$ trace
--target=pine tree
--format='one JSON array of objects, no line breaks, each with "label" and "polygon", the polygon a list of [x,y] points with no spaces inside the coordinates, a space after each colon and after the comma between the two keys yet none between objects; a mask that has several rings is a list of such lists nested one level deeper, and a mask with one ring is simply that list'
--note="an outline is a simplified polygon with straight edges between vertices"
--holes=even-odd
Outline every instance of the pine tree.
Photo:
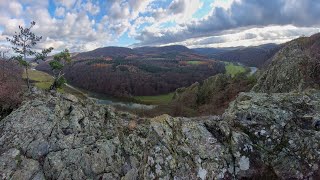
[{"label": "pine tree", "polygon": [[51,67],[55,79],[53,83],[50,88],[50,90],[54,90],[61,87],[66,81],[64,77],[63,77],[64,75],[63,70],[64,66],[71,63],[71,56],[67,48],[65,50],[58,54],[54,56],[54,59],[49,64]]},{"label": "pine tree", "polygon": [[[19,55],[12,59],[14,59],[18,60],[21,65],[25,68],[28,89],[30,89],[29,71],[28,73],[28,71],[30,67],[30,63],[27,61],[27,57],[32,56],[38,56],[40,60],[41,59],[44,59],[42,55],[40,58],[40,54],[35,52],[34,48],[37,43],[42,39],[42,36],[36,36],[31,30],[34,26],[36,23],[32,20],[29,27],[25,28],[21,26],[19,26],[19,32],[15,32],[15,35],[11,38],[7,38],[7,42],[8,40],[13,46],[12,48],[14,52],[18,54]],[[53,48],[50,48],[46,50],[42,50],[47,54],[42,54],[46,56],[49,52],[51,52]]]}]

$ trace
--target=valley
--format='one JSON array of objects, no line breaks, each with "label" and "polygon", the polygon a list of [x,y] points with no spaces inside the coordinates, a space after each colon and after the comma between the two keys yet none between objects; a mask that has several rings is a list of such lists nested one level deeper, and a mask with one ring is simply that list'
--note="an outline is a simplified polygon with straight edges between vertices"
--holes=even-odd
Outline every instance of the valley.
[{"label": "valley", "polygon": [[[106,95],[119,98],[131,98],[137,96],[154,96],[168,94],[174,92],[177,88],[189,86],[195,82],[203,80],[211,76],[221,73],[225,73],[224,63],[204,57],[195,53],[191,50],[183,46],[170,46],[166,47],[147,47],[135,49],[122,48],[118,47],[111,47],[101,48],[90,52],[80,53],[72,58],[73,62],[64,68],[65,77],[71,85],[88,91]],[[50,60],[37,66],[35,69],[52,74],[49,64]]]},{"label": "valley", "polygon": [[[228,103],[236,97],[239,92],[249,91],[255,81],[254,73],[259,69],[255,67],[249,67],[237,62],[214,60],[204,55],[199,55],[194,50],[181,46],[170,46],[166,47],[145,47],[134,49],[115,47],[111,47],[101,48],[90,52],[80,53],[73,57],[73,62],[69,66],[65,68],[65,76],[68,80],[69,86],[76,87],[76,97],[79,90],[86,96],[101,104],[111,105],[122,111],[126,111],[143,116],[152,117],[163,114],[169,114],[175,116],[190,116],[214,114],[221,114]],[[217,90],[225,92],[216,92],[217,99],[213,99],[209,96],[193,101],[191,100],[193,96],[188,90],[182,96],[179,89],[184,88],[189,89],[195,83],[202,84],[209,78],[219,74],[225,74],[225,76],[217,76],[225,81],[222,85],[215,82],[209,82],[215,84],[210,86],[218,86]],[[47,61],[36,67],[40,71],[51,73]],[[62,88],[70,93],[70,89]],[[221,104],[217,107],[213,104]],[[241,85],[241,89],[236,87]],[[209,98],[204,101],[203,98]]]},{"label": "valley", "polygon": [[[150,109],[155,107],[152,105],[157,105],[169,103],[172,97],[172,93],[167,95],[153,96],[138,96],[131,99],[123,99],[107,96],[103,94],[99,94],[75,87],[69,84],[65,84],[63,87],[56,90],[61,93],[69,93],[81,99],[91,99],[99,104],[111,105],[116,106],[125,107],[131,109],[136,109],[134,108],[143,109]],[[50,86],[53,82],[54,78],[51,75],[44,72],[33,69],[33,70],[29,71],[30,80],[34,86],[42,90],[47,91],[49,90]],[[25,72],[22,77],[24,78],[26,77]]]},{"label": "valley", "polygon": [[[154,117],[158,115],[165,114],[176,116],[220,115],[237,96],[240,92],[248,92],[253,88],[261,88],[256,85],[258,78],[255,73],[259,70],[257,67],[247,66],[241,61],[230,59],[226,61],[219,59],[214,60],[204,55],[198,55],[195,51],[182,46],[171,46],[167,47],[145,47],[134,49],[115,47],[110,47],[102,48],[90,52],[80,53],[73,57],[73,62],[64,69],[65,75],[69,84],[58,90],[61,92],[68,92],[80,96],[88,97],[101,104],[111,105],[122,111],[127,111],[140,116]],[[249,56],[253,51],[241,48],[224,51],[225,54],[229,53],[234,55],[234,51],[241,52],[241,54],[250,53],[244,57]],[[36,82],[35,85],[44,89],[48,88],[48,74],[42,78],[44,82]],[[47,61],[36,67],[39,71],[51,73]],[[258,67],[268,67],[272,59],[260,59],[257,56],[257,62],[265,62]],[[271,46],[265,45],[258,48],[255,47],[251,49],[261,49],[265,48],[268,50],[284,46]]]},{"label": "valley", "polygon": [[[118,109],[131,112],[137,114],[149,116],[154,116],[158,114],[164,113],[173,114],[170,109],[174,109],[177,108],[177,104],[187,110],[182,110],[180,115],[191,116],[196,115],[193,113],[190,114],[188,108],[185,107],[190,106],[196,105],[196,101],[186,106],[181,102],[178,103],[177,98],[177,94],[176,89],[166,94],[154,95],[150,96],[114,96],[102,93],[99,93],[92,91],[79,87],[67,84],[57,91],[64,93],[70,93],[80,98],[87,98],[91,99],[99,104],[112,105]],[[225,68],[224,73],[228,76],[235,78],[241,74],[247,74],[247,76],[252,76],[256,72],[257,68],[253,67],[246,67],[242,65],[228,62],[221,62],[217,61],[221,64],[224,64]],[[32,70],[31,73],[31,79],[37,87],[44,90],[48,89],[50,84],[53,82],[53,78],[48,74],[44,72],[36,70]],[[186,64],[189,66],[208,65],[208,61],[182,61],[181,64]],[[221,110],[212,110],[211,113],[215,114],[221,112]],[[198,82],[203,83],[195,79],[191,84]],[[236,81],[242,80],[238,77]],[[232,95],[233,98],[236,94]],[[244,75],[243,78],[247,78]],[[188,86],[182,86],[187,88]]]},{"label": "valley", "polygon": [[[73,62],[64,68],[65,76],[69,84],[79,89],[87,91],[91,93],[100,94],[99,97],[104,96],[127,101],[131,101],[144,104],[161,105],[168,104],[172,99],[174,90],[183,87],[187,87],[196,82],[201,82],[206,79],[217,74],[226,73],[234,77],[236,74],[248,72],[251,70],[243,65],[211,59],[204,55],[200,55],[195,51],[182,46],[166,46],[164,47],[143,47],[134,49],[118,47],[106,47],[87,52],[79,53],[72,57]],[[36,69],[51,74],[51,70],[48,64],[50,60],[37,66]]]}]

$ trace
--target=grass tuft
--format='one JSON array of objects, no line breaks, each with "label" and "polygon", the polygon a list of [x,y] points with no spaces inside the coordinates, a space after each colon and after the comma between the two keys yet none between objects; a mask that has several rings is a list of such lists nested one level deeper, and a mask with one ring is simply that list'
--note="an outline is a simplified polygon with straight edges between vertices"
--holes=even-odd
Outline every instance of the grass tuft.
[{"label": "grass tuft", "polygon": [[174,93],[170,93],[168,94],[153,96],[135,96],[134,99],[138,101],[143,103],[144,104],[160,105],[164,105],[167,104],[172,100]]}]

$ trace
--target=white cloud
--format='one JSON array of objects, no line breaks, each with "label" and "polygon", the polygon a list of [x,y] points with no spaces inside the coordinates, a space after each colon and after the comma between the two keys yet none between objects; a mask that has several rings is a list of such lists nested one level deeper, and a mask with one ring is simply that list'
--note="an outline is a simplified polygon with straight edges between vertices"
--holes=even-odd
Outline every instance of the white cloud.
[{"label": "white cloud", "polygon": [[94,15],[98,14],[100,11],[100,9],[98,5],[94,4],[90,1],[88,2],[83,5],[85,10],[91,14]]},{"label": "white cloud", "polygon": [[132,9],[131,15],[131,19],[135,19],[140,15],[138,14],[142,13],[146,12],[148,5],[149,5],[155,0],[138,0],[140,1],[134,0],[128,0],[128,2],[130,6]]},{"label": "white cloud", "polygon": [[128,31],[132,35],[136,33],[136,28],[137,28],[142,24],[146,22],[150,22],[150,17],[143,17],[138,15],[145,13],[146,11],[147,13],[148,7],[154,0],[141,0],[137,1],[135,0],[121,1],[117,1],[117,0],[112,2],[112,3],[108,9],[106,14],[103,19],[103,23],[105,24],[105,28],[109,30],[114,36],[116,38],[122,35],[126,32]]},{"label": "white cloud", "polygon": [[5,23],[4,21],[5,25],[5,28],[3,32],[1,33],[4,35],[14,35],[14,32],[17,31],[17,27],[20,25],[24,26],[25,24],[23,19],[6,19]]},{"label": "white cloud", "polygon": [[77,0],[55,0],[55,2],[57,5],[61,5],[67,8],[68,9],[72,8],[75,4]]},{"label": "white cloud", "polygon": [[[37,8],[48,8],[49,6],[49,0],[14,0],[17,1],[21,4],[25,6],[27,6],[32,7],[36,9]],[[7,0],[3,0],[5,1]]]},{"label": "white cloud", "polygon": [[212,4],[211,3],[211,7],[214,9],[215,8],[222,8],[228,10],[235,1],[238,3],[242,2],[239,0],[214,0]]},{"label": "white cloud", "polygon": [[[160,28],[156,31],[148,29],[143,30],[141,34],[136,37],[141,42],[137,45],[149,45],[175,43],[187,40],[188,39],[212,36],[216,36],[227,31],[238,31],[241,29],[248,29],[248,28],[272,25],[278,25],[282,26],[289,25],[294,25],[298,27],[315,27],[320,26],[320,19],[318,18],[320,15],[320,1],[306,0],[302,2],[294,0],[291,1],[283,0],[253,1],[249,0],[233,0],[231,4],[224,5],[218,2],[211,4],[214,8],[210,13],[210,14],[201,19],[190,19],[190,21],[186,23],[181,23],[177,25],[178,29],[166,28]],[[297,13],[297,8],[300,11]]]},{"label": "white cloud", "polygon": [[17,2],[13,1],[9,3],[9,9],[13,15],[14,14],[16,16],[22,15],[21,14],[23,10],[23,8],[21,4]]},{"label": "white cloud", "polygon": [[[309,36],[316,33],[320,33],[320,28],[312,27],[298,27],[290,25],[285,26],[271,26],[256,28],[251,28],[239,31],[234,33],[230,32],[225,32],[227,33],[221,35],[204,37],[198,38],[192,38],[178,43],[187,46],[191,48],[208,47],[226,47],[249,46],[255,46],[263,44],[271,43],[275,43],[280,44],[302,36]],[[167,45],[172,45],[177,43],[169,43]]]},{"label": "white cloud", "polygon": [[55,16],[59,17],[63,17],[65,14],[65,8],[61,7],[57,8],[56,8],[55,12]]},{"label": "white cloud", "polygon": [[191,20],[193,15],[196,11],[202,7],[203,3],[199,0],[174,0],[169,6],[169,14],[174,15],[174,18],[176,22],[181,23],[185,23],[190,20]]},{"label": "white cloud", "polygon": [[55,49],[64,49],[65,47],[65,42],[64,42],[61,40],[55,40],[48,37],[45,40],[40,43],[39,43],[38,47],[41,49],[42,48],[48,48],[53,47]]},{"label": "white cloud", "polygon": [[[93,50],[90,48],[94,48],[99,46],[103,46],[109,42],[111,42],[109,32],[102,28],[97,28],[101,26],[92,19],[90,19],[88,15],[85,11],[73,12],[65,12],[62,7],[56,9],[55,15],[64,15],[64,17],[58,19],[51,16],[47,8],[35,8],[32,6],[27,6],[24,15],[28,18],[24,19],[20,18],[20,19],[15,18],[3,17],[0,16],[0,31],[3,26],[3,31],[1,37],[2,39],[8,36],[12,36],[14,32],[18,30],[18,25],[27,26],[31,20],[35,20],[36,24],[33,29],[36,35],[43,36],[43,40],[36,46],[39,48],[47,48],[50,46],[54,47],[57,50],[61,50],[67,48],[73,51],[80,51]],[[5,41],[0,40],[2,45]]]},{"label": "white cloud", "polygon": [[[5,44],[5,37],[13,35],[19,25],[25,26],[34,20],[37,24],[33,29],[37,35],[43,35],[43,40],[38,47],[53,46],[58,49],[69,48],[74,51],[90,50],[101,46],[114,45],[119,38],[126,33],[131,38],[139,42],[135,46],[150,45],[183,44],[191,47],[220,46],[253,45],[266,42],[282,42],[299,36],[303,34],[307,35],[311,33],[318,32],[320,24],[320,1],[310,0],[270,0],[266,1],[238,0],[215,0],[211,2],[199,0],[110,0],[106,1],[88,0],[53,0],[54,12],[49,12],[49,6],[53,5],[47,0],[0,0],[0,44]],[[205,6],[212,7],[205,15],[201,15],[202,18],[195,18],[196,13]]]},{"label": "white cloud", "polygon": [[186,23],[191,20],[194,13],[202,7],[203,3],[199,0],[173,0],[169,5],[168,7],[164,9],[164,8],[151,9],[152,14],[153,12],[153,16],[156,20],[158,26],[162,23],[169,21],[174,21],[180,24]]}]

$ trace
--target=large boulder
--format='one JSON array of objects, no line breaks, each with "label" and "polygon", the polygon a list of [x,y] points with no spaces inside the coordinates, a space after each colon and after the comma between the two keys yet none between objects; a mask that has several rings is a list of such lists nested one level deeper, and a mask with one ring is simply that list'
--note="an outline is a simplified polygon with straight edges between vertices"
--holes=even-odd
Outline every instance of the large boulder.
[{"label": "large boulder", "polygon": [[[240,94],[236,101],[234,101],[226,112],[224,119],[231,129],[231,138],[237,142],[231,145],[235,158],[251,164],[247,171],[239,172],[238,176],[247,177],[251,175],[256,176],[260,172],[262,176],[257,177],[261,178],[266,175],[273,175],[274,178],[287,179],[318,179],[320,174],[319,163],[320,144],[319,140],[320,136],[319,126],[320,120],[320,93],[311,92],[307,93],[274,94],[254,93],[244,93]],[[243,155],[247,158],[243,160]]]}]

